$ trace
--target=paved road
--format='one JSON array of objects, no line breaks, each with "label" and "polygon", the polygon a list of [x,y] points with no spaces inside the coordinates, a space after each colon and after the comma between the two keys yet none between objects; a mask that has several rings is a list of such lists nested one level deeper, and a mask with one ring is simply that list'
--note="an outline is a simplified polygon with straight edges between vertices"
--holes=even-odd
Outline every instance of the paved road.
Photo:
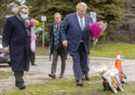
[{"label": "paved road", "polygon": [[[29,72],[25,74],[25,79],[27,84],[42,83],[43,81],[47,81],[49,78],[48,79],[48,74],[50,71],[51,61],[49,61],[48,56],[37,56],[36,61],[37,66],[36,64],[36,66],[32,66]],[[89,64],[90,70],[90,75],[92,75],[100,71],[104,66],[111,67],[113,63],[114,59],[110,58],[98,57],[94,57],[90,59],[90,66]],[[135,81],[135,60],[124,60],[125,63],[123,65],[124,70],[128,77],[128,81]],[[4,80],[0,80],[0,91],[2,91],[12,88],[14,88],[14,77],[12,76],[8,79]],[[69,57],[67,61],[67,64],[65,74],[66,78],[68,78],[68,77],[73,75],[72,66],[72,61],[70,57]],[[57,75],[59,75],[60,69],[60,62],[58,62],[58,68],[57,73],[58,71]],[[4,68],[6,69],[2,69],[5,70],[11,70],[8,68]]]}]

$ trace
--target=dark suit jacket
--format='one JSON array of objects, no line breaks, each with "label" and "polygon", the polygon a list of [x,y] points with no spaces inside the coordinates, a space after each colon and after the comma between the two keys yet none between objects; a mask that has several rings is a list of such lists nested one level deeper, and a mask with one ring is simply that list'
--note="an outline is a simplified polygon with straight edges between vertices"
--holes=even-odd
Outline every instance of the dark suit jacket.
[{"label": "dark suit jacket", "polygon": [[29,34],[27,30],[23,21],[16,16],[14,16],[7,18],[7,20],[4,28],[3,37],[3,43],[4,47],[9,46],[10,50],[11,64],[13,72],[14,71],[24,71],[24,70],[28,71],[29,67],[29,54],[30,42],[29,44],[30,40],[30,36],[27,34]]},{"label": "dark suit jacket", "polygon": [[60,36],[60,42],[59,46],[55,47],[57,46],[54,46],[54,27],[55,23],[53,23],[49,25],[49,31],[50,45],[50,55],[53,54],[54,50],[56,50],[57,47],[61,47],[63,54],[64,52],[66,56],[67,50],[67,49],[63,47],[62,42],[62,32],[64,31],[62,22],[60,25],[60,32],[59,30],[60,34],[59,32]]},{"label": "dark suit jacket", "polygon": [[[84,42],[85,48],[88,53],[90,45],[89,43],[90,41],[90,35],[87,27],[89,23],[92,23],[92,19],[88,16],[85,16],[85,20],[86,26],[84,30],[82,31],[80,26],[79,23],[77,16],[77,15],[76,13],[72,13],[68,15],[65,17],[63,24],[64,22],[64,26],[65,32],[66,33],[63,33],[63,37],[62,35],[63,40],[66,39],[68,40],[68,50],[71,55],[73,55],[77,50],[80,44],[80,42],[81,38]],[[64,34],[65,34],[66,34],[65,36]]]}]

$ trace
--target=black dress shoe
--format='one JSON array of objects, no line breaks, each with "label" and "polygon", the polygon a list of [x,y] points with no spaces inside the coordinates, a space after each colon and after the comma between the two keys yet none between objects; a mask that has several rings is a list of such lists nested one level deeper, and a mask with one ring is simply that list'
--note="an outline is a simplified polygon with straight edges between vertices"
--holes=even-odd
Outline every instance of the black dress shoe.
[{"label": "black dress shoe", "polygon": [[21,90],[27,89],[26,88],[26,86],[25,85],[21,87],[17,87]]},{"label": "black dress shoe", "polygon": [[53,79],[56,79],[56,76],[53,74],[52,74],[47,75]]},{"label": "black dress shoe", "polygon": [[32,66],[36,66],[36,64],[32,64]]},{"label": "black dress shoe", "polygon": [[85,75],[85,80],[88,81],[91,79],[87,76],[89,75]]},{"label": "black dress shoe", "polygon": [[89,81],[91,79],[87,76],[89,75],[84,75],[82,78],[82,80]]},{"label": "black dress shoe", "polygon": [[78,86],[82,87],[83,85],[83,81],[81,80],[77,80],[76,82],[76,86]]},{"label": "black dress shoe", "polygon": [[15,86],[19,89],[22,90],[24,90],[26,87],[23,82],[16,82]]}]

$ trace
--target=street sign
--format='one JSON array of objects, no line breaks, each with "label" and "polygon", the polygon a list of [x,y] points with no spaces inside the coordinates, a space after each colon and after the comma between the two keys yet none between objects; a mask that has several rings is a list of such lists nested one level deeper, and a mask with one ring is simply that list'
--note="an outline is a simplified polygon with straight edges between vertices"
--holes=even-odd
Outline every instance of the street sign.
[{"label": "street sign", "polygon": [[[41,16],[41,20],[43,24],[43,30],[45,29],[45,22],[47,21],[47,17],[45,16]],[[44,38],[45,34],[44,32],[45,32],[44,30],[42,33],[42,47],[44,47],[45,43],[45,36]]]},{"label": "street sign", "polygon": [[97,16],[96,12],[90,12],[90,17],[92,18],[93,22],[96,22],[97,20]]},{"label": "street sign", "polygon": [[41,21],[44,21],[42,22],[46,21],[47,21],[47,20],[46,16],[41,16]]}]

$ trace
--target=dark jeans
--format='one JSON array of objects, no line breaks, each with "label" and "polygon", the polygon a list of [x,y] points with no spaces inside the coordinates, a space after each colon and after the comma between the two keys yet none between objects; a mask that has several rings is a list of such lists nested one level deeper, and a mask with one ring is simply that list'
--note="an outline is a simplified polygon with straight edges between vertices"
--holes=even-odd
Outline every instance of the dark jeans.
[{"label": "dark jeans", "polygon": [[62,47],[58,47],[57,49],[53,51],[53,59],[51,67],[51,74],[55,75],[57,67],[58,56],[60,56],[61,60],[61,71],[60,75],[63,76],[65,70],[66,60],[66,55],[63,48]]},{"label": "dark jeans", "polygon": [[74,75],[76,80],[82,80],[83,76],[88,74],[89,70],[88,63],[88,54],[83,43],[80,43],[78,50],[72,55],[73,61],[73,67]]}]

